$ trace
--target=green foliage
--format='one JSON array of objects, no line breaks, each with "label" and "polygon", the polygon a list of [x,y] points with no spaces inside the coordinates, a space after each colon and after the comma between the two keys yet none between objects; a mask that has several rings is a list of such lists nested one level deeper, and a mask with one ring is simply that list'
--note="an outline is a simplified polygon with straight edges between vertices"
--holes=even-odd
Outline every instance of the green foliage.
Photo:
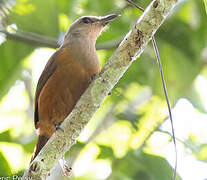
[{"label": "green foliage", "polygon": [[[153,179],[161,180],[172,179],[173,175],[173,170],[172,168],[164,158],[150,154],[140,151],[142,152],[136,151],[129,151],[126,156],[122,159],[115,159],[112,166],[113,168],[113,174],[108,178],[111,180],[118,180],[122,179],[131,180],[137,179],[148,180],[155,180]],[[176,178],[179,180],[179,176]]]},{"label": "green foliage", "polygon": [[6,157],[0,152],[0,163],[1,161],[0,166],[0,171],[1,169],[0,174],[1,177],[10,176],[11,174],[11,172],[9,164],[7,161]]},{"label": "green foliage", "polygon": [[112,159],[112,157],[114,157],[112,148],[108,146],[109,147],[102,145],[98,145],[101,150],[100,154],[98,155],[97,159],[108,159],[108,158]]},{"label": "green foliage", "polygon": [[207,13],[207,1],[205,0],[204,1],[206,11]]},{"label": "green foliage", "polygon": [[6,131],[5,131],[1,133],[0,134],[0,141],[3,142],[3,141],[6,142],[12,142],[12,138],[10,134],[10,131],[8,130]]},{"label": "green foliage", "polygon": [[[77,143],[66,155],[75,165],[79,160],[87,165],[89,161],[93,163],[108,163],[112,171],[105,177],[96,176],[96,170],[88,170],[84,173],[80,173],[71,178],[77,180],[99,179],[124,180],[132,180],[136,179],[149,180],[161,180],[172,179],[173,169],[162,153],[162,147],[157,151],[153,145],[146,147],[150,137],[155,137],[155,132],[165,120],[167,116],[167,111],[162,86],[153,48],[150,42],[141,57],[135,61],[114,88],[109,96],[90,122],[82,136]],[[43,62],[43,56],[33,57],[39,47],[34,44],[9,37],[2,41],[0,33],[0,97],[1,101],[0,108],[0,145],[7,142],[6,150],[0,149],[0,177],[15,174],[22,175],[30,160],[36,140],[31,128],[33,123],[28,120],[33,119],[32,110],[33,103],[32,98],[36,84],[33,64]],[[200,75],[207,77],[205,51],[207,39],[207,33],[206,14],[202,0],[188,0],[179,4],[155,35],[159,50],[171,102],[173,106],[181,96],[189,99],[197,110],[206,113],[205,101],[195,87],[195,79]],[[124,0],[106,0],[102,1],[92,0],[17,0],[15,6],[10,9],[5,20],[6,24],[11,25],[7,27],[0,21],[0,31],[3,27],[15,34],[15,28],[21,32],[27,32],[31,35],[36,34],[43,35],[46,39],[52,37],[58,39],[63,31],[76,19],[83,15],[95,15],[100,16],[119,12],[122,16],[108,26],[97,42],[102,43],[123,38],[133,24],[142,13],[136,9],[127,5]],[[200,161],[207,162],[207,145],[198,138],[194,138],[189,134],[183,142],[185,149],[189,149],[193,156]],[[17,80],[23,83],[23,93],[29,104],[21,110],[12,108],[16,98],[8,104],[7,97],[11,94]],[[114,51],[114,49],[97,51],[102,65],[107,61]],[[17,160],[4,153],[13,148],[20,152],[13,152],[18,154]],[[142,2],[134,1],[143,7],[147,7],[151,0]],[[156,141],[156,145],[160,143],[169,144],[169,136],[165,142],[160,139]],[[21,127],[15,127],[7,124],[11,123],[16,124],[25,124]],[[91,157],[86,163],[83,157]],[[27,66],[27,73],[24,72]],[[47,48],[42,51],[47,52]],[[27,74],[30,70],[32,74]],[[21,114],[21,119],[17,115]],[[22,133],[17,134],[17,130]],[[77,168],[81,170],[81,165]],[[24,156],[20,157],[21,152]],[[205,6],[207,2],[204,0]]]},{"label": "green foliage", "polygon": [[11,23],[15,23],[19,29],[30,32],[33,32],[49,36],[58,37],[59,30],[58,29],[58,12],[57,5],[55,0],[46,1],[38,0],[25,0],[27,1],[22,0],[18,0],[17,3],[9,17],[9,22]]},{"label": "green foliage", "polygon": [[21,63],[24,58],[30,53],[31,53],[33,49],[31,45],[28,46],[21,42],[8,40],[7,41],[3,43],[0,47],[0,90],[1,88],[0,94],[0,98],[2,98],[12,85],[15,81],[19,75],[21,68]]},{"label": "green foliage", "polygon": [[171,179],[173,174],[173,169],[163,157],[161,157],[146,153],[142,151],[130,151],[126,154],[124,158],[118,159],[113,155],[113,150],[109,147],[101,145],[98,147],[102,150],[97,158],[98,159],[109,159],[112,161],[113,175],[111,175],[109,179],[117,180],[122,179],[139,179],[148,180],[157,179],[162,180]]}]

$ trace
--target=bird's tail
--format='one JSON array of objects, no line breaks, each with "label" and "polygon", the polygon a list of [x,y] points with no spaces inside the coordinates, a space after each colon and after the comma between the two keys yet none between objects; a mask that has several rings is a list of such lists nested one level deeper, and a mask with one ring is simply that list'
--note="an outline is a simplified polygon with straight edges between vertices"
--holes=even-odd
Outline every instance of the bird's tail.
[{"label": "bird's tail", "polygon": [[35,158],[43,147],[47,142],[49,138],[48,137],[43,135],[39,135],[38,138],[35,149],[30,162],[31,163]]}]

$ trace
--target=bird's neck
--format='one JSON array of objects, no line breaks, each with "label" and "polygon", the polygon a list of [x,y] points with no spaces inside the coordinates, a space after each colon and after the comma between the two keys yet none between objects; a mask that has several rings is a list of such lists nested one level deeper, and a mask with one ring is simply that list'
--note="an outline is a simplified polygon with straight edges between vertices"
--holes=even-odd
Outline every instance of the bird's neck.
[{"label": "bird's neck", "polygon": [[98,65],[99,67],[99,60],[97,55],[95,46],[96,40],[97,39],[92,39],[88,37],[74,37],[69,39],[68,40],[68,41],[63,42],[63,43],[62,47],[66,47],[75,60],[77,61],[81,64],[88,69],[97,67]]}]

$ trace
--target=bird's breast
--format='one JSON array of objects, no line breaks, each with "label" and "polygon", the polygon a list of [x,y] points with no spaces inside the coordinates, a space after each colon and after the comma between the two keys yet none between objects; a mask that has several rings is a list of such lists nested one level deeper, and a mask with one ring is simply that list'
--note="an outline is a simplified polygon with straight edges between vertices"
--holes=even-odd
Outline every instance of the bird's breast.
[{"label": "bird's breast", "polygon": [[48,80],[42,90],[38,99],[39,108],[39,115],[40,119],[38,127],[42,128],[40,124],[46,121],[53,123],[59,123],[63,121],[70,112],[71,112],[75,105],[89,85],[91,81],[92,76],[99,71],[99,66],[95,65],[94,66],[84,65],[66,50],[61,50],[60,54],[56,60],[56,68],[54,72]]}]

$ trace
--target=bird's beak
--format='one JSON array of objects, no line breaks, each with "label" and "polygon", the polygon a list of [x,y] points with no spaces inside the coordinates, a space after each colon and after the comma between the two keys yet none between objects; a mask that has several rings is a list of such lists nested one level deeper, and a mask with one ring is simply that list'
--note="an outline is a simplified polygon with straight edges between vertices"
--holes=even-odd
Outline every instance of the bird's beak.
[{"label": "bird's beak", "polygon": [[116,19],[118,17],[122,15],[118,14],[109,14],[111,15],[104,16],[100,19],[100,23],[104,26],[108,24],[110,22]]}]

